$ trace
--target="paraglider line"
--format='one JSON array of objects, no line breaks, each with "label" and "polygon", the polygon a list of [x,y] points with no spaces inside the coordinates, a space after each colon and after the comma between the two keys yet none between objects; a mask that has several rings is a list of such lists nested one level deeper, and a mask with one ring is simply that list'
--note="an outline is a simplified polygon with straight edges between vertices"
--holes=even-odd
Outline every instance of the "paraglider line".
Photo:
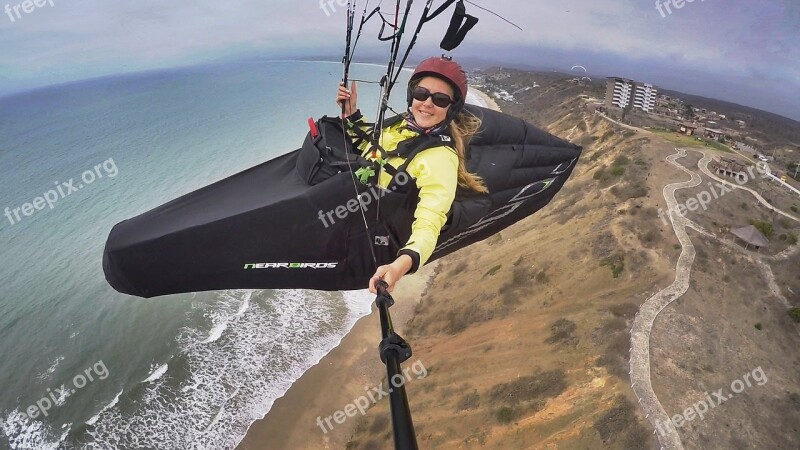
[{"label": "paraglider line", "polygon": [[464,0],[465,2],[477,7],[478,8],[486,11],[498,17],[499,18],[515,27],[521,31],[523,31],[523,29],[517,25],[510,21],[506,19],[502,16],[486,8],[482,7],[479,5],[469,0]]}]

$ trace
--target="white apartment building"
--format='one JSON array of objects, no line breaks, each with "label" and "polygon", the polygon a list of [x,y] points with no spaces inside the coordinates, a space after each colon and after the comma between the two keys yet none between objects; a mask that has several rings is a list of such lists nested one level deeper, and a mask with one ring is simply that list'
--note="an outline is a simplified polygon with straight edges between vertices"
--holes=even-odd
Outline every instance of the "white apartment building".
[{"label": "white apartment building", "polygon": [[646,112],[652,112],[655,106],[657,97],[657,89],[651,84],[643,83],[627,79],[615,77],[610,77],[607,82],[607,88],[605,102],[606,108],[615,108],[625,109],[629,107],[636,108]]},{"label": "white apartment building", "polygon": [[642,110],[646,112],[651,112],[655,106],[657,94],[657,90],[650,84],[637,84],[634,96],[634,107]]}]

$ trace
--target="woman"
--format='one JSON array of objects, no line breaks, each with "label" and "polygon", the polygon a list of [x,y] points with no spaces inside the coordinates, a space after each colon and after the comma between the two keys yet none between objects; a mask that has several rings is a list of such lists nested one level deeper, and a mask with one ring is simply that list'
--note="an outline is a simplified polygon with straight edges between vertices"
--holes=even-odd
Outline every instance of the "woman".
[{"label": "woman", "polygon": [[[393,263],[378,267],[369,284],[369,292],[376,293],[375,283],[381,279],[388,284],[388,291],[392,292],[396,283],[407,273],[413,273],[427,261],[433,252],[441,229],[445,223],[458,186],[485,194],[487,190],[480,177],[466,171],[465,158],[465,146],[481,124],[479,119],[463,111],[467,90],[466,76],[460,65],[445,57],[434,57],[425,60],[419,64],[410,79],[408,89],[408,110],[401,121],[382,130],[379,144],[387,153],[387,164],[395,168],[401,167],[405,159],[392,154],[400,142],[424,134],[432,136],[449,136],[451,144],[430,148],[412,159],[406,169],[419,190],[419,200],[415,211],[410,238]],[[344,102],[344,116],[355,123],[363,118],[357,108],[357,89],[354,81],[350,90],[340,85],[336,101],[340,105]],[[383,170],[378,180],[380,186],[387,189],[392,177]],[[369,159],[377,157],[371,152],[365,151],[364,156]]]}]

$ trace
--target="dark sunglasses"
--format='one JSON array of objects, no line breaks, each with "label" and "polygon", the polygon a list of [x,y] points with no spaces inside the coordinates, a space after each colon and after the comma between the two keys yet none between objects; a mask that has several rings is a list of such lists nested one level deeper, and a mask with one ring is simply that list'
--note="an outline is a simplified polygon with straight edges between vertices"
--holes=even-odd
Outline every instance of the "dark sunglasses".
[{"label": "dark sunglasses", "polygon": [[419,101],[424,102],[430,97],[432,97],[432,101],[434,105],[441,108],[445,108],[454,103],[454,102],[449,95],[442,93],[437,93],[433,94],[426,88],[420,86],[416,86],[412,91],[412,98]]}]

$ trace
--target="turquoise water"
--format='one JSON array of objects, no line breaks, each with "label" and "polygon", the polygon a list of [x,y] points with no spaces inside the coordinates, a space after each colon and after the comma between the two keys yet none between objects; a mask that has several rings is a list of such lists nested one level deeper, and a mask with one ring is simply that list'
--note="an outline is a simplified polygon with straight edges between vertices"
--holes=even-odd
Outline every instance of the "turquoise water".
[{"label": "turquoise water", "polygon": [[[112,225],[186,193],[298,147],[307,132],[306,118],[337,114],[333,100],[341,69],[339,64],[307,62],[249,62],[127,75],[58,86],[0,99],[0,165],[2,173],[0,232],[0,382],[0,448],[233,448],[253,421],[263,416],[294,380],[337,344],[357,318],[367,313],[372,299],[367,292],[325,293],[305,291],[230,291],[181,295],[145,300],[118,294],[105,283],[101,263],[103,245]],[[378,87],[361,85],[359,102],[368,116],[374,110]],[[353,78],[379,80],[383,68],[359,64],[353,68]],[[392,105],[403,105],[400,91],[394,100]]]}]

